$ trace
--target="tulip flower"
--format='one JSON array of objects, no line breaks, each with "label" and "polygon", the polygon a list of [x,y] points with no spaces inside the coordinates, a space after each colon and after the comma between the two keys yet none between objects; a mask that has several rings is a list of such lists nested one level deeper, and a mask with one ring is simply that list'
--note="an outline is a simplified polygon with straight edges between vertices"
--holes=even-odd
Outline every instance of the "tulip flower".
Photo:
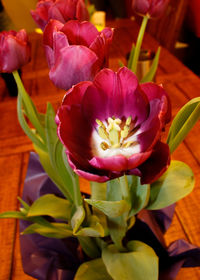
[{"label": "tulip flower", "polygon": [[33,18],[40,28],[43,30],[50,19],[54,19],[58,20],[63,23],[67,22],[69,20],[76,19],[81,21],[88,20],[89,18],[89,14],[84,2],[84,0],[42,0],[37,3],[36,9],[31,11],[31,14]]},{"label": "tulip flower", "polygon": [[141,183],[150,183],[157,179],[167,168],[169,164],[169,146],[160,140],[162,130],[171,117],[171,109],[168,97],[163,88],[153,83],[148,83],[139,85],[136,75],[125,67],[123,67],[116,73],[109,69],[102,69],[96,76],[93,82],[87,81],[79,83],[69,90],[64,97],[63,102],[57,113],[56,120],[58,127],[58,136],[65,147],[69,163],[73,170],[79,175],[91,181],[104,182],[108,180],[128,174],[129,175],[133,174],[141,177]]},{"label": "tulip flower", "polygon": [[73,85],[81,81],[92,80],[98,71],[107,66],[109,47],[111,43],[113,35],[113,32],[111,28],[106,28],[99,33],[96,27],[89,22],[69,21],[64,25],[60,22],[55,20],[51,20],[46,27],[44,31],[44,43],[47,60],[50,70],[49,77],[57,87],[67,90]]},{"label": "tulip flower", "polygon": [[161,16],[165,10],[169,2],[169,0],[132,0],[132,7],[133,11],[141,15],[146,16],[153,18],[157,18]]},{"label": "tulip flower", "polygon": [[20,30],[19,32],[13,31],[4,31],[0,33],[0,72],[7,72],[9,73],[20,68],[22,66],[28,63],[30,59],[30,45],[28,41],[28,37],[26,31],[24,30]]}]

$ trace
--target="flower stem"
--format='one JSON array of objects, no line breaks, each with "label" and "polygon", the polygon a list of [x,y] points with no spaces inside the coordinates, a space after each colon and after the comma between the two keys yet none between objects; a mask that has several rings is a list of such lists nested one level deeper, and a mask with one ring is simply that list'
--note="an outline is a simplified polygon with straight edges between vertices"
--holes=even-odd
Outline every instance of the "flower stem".
[{"label": "flower stem", "polygon": [[123,199],[127,201],[130,205],[130,193],[128,184],[128,180],[126,175],[123,176],[119,178],[119,179],[121,190],[122,195]]},{"label": "flower stem", "polygon": [[148,20],[149,19],[148,16],[144,16],[143,19],[140,29],[137,39],[136,45],[135,47],[133,59],[131,67],[131,69],[136,75],[137,65],[138,61],[140,52],[143,39],[144,35]]}]

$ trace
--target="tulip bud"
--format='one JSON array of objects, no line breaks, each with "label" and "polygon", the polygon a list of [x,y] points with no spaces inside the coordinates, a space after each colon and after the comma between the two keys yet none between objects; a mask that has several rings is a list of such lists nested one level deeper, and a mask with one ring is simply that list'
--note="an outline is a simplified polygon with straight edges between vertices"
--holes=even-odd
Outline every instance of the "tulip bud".
[{"label": "tulip bud", "polygon": [[22,66],[28,63],[30,59],[30,43],[28,42],[28,38],[27,34],[25,30],[20,30],[19,32],[13,31],[4,31],[0,33],[0,72],[13,72],[13,71],[18,69]]},{"label": "tulip bud", "polygon": [[157,18],[161,16],[165,10],[169,2],[169,0],[132,0],[132,8],[134,12],[139,14],[143,16],[147,16],[153,18]]},{"label": "tulip bud", "polygon": [[49,21],[50,19],[54,19],[58,20],[63,23],[64,23],[70,20],[74,20],[76,19],[81,21],[88,20],[89,18],[89,14],[84,2],[84,0],[73,0],[75,1],[67,0],[42,0],[37,3],[36,9],[31,11],[31,14],[33,18],[40,28],[43,30]]}]

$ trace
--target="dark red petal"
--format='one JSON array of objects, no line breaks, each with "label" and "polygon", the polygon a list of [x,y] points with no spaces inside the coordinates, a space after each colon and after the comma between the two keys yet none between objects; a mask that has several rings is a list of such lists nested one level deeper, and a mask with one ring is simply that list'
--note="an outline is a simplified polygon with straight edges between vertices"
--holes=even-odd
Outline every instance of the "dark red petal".
[{"label": "dark red petal", "polygon": [[76,105],[72,105],[71,107],[61,106],[57,113],[58,119],[57,117],[58,123],[58,136],[61,141],[67,149],[80,164],[84,166],[84,165],[88,166],[87,161],[92,157],[91,152],[90,143],[91,131],[91,127],[89,123],[84,118],[82,115],[80,106]]},{"label": "dark red petal", "polygon": [[139,131],[139,133],[137,137],[137,141],[139,142],[141,150],[141,152],[144,152],[148,150],[151,150],[160,137],[161,132],[162,130],[162,126],[158,116],[160,111],[160,102],[158,99],[156,100],[151,101],[150,106],[151,109],[150,112],[149,116],[147,120],[141,124]]},{"label": "dark red petal", "polygon": [[138,168],[141,173],[141,182],[142,184],[146,184],[151,183],[158,179],[167,169],[170,163],[170,154],[168,145],[164,143],[160,142],[158,142],[155,146],[152,155],[141,165]]},{"label": "dark red petal", "polygon": [[89,16],[88,9],[86,7],[84,0],[78,0],[76,8],[76,18],[81,21],[89,21]]},{"label": "dark red petal", "polygon": [[104,69],[97,74],[95,78],[92,86],[88,88],[83,99],[83,107],[84,113],[87,119],[95,126],[96,124],[96,119],[104,120],[110,117],[117,117],[119,118],[132,116],[133,120],[137,119],[137,123],[144,121],[148,115],[149,111],[149,106],[148,101],[144,93],[140,90],[136,76],[130,71],[126,67],[122,68],[116,73],[109,69]]},{"label": "dark red petal", "polygon": [[[171,103],[168,95],[165,91],[161,85],[157,85],[153,83],[144,83],[146,84],[141,84],[141,87],[142,89],[145,93],[149,100],[150,101],[154,99],[158,99],[163,102],[161,102],[161,106],[162,118],[161,120],[165,123],[169,122],[171,119]],[[166,99],[164,98],[162,97],[166,97]]]}]

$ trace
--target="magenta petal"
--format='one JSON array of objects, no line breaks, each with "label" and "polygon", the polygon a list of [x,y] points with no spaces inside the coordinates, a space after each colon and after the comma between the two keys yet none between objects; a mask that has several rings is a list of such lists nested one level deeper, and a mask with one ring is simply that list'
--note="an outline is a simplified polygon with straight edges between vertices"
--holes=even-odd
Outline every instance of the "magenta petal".
[{"label": "magenta petal", "polygon": [[142,184],[146,184],[151,183],[158,179],[167,169],[170,163],[170,154],[168,145],[164,143],[160,142],[158,142],[155,146],[152,154],[138,169],[140,170],[141,174],[141,182]]},{"label": "magenta petal", "polygon": [[87,48],[83,46],[69,46],[60,50],[60,55],[55,62],[55,66],[50,69],[49,78],[53,81],[55,85],[66,90],[72,86],[82,81],[88,80],[92,80],[95,74],[93,67],[97,59],[96,54],[91,51]]},{"label": "magenta petal", "polygon": [[43,31],[49,19],[48,12],[50,7],[53,5],[54,1],[50,0],[46,1],[40,1],[38,2],[35,10],[31,10],[31,14],[33,18],[38,25]]},{"label": "magenta petal", "polygon": [[56,20],[50,20],[46,26],[43,34],[43,44],[46,45],[51,46],[49,47],[53,48],[53,33],[56,31],[60,31],[64,25],[60,21]]},{"label": "magenta petal", "polygon": [[99,33],[94,25],[89,22],[80,22],[76,20],[72,20],[65,23],[65,24],[61,31],[65,33],[69,40],[70,44],[75,45],[83,45],[89,47],[91,44],[99,34]]},{"label": "magenta petal", "polygon": [[143,163],[143,162],[149,158],[152,152],[153,151],[147,151],[149,152],[139,153],[135,154],[128,158],[128,164],[127,169],[130,170],[128,169],[133,169],[137,167]]},{"label": "magenta petal", "polygon": [[144,83],[146,84],[141,84],[141,87],[142,89],[145,93],[149,100],[150,101],[154,99],[159,99],[161,102],[162,100],[161,105],[162,119],[165,124],[171,120],[171,105],[168,94],[165,91],[161,85],[157,85],[152,83]]},{"label": "magenta petal", "polygon": [[[48,15],[48,20],[53,19],[57,20],[63,23],[65,23],[64,13],[63,15],[60,8],[59,7],[60,3],[58,0],[58,2],[54,4],[49,8]],[[67,19],[69,19],[68,17]]]},{"label": "magenta petal", "polygon": [[82,99],[87,89],[92,83],[93,82],[87,81],[83,82],[81,82],[73,87],[69,90],[67,92],[64,97],[62,102],[62,106],[66,105],[70,106],[74,104],[80,104],[82,103]]},{"label": "magenta petal", "polygon": [[94,80],[93,86],[88,88],[83,100],[83,108],[85,116],[91,121],[94,126],[97,119],[104,120],[110,117],[114,116],[119,118],[132,116],[133,120],[137,119],[136,125],[141,122],[145,120],[148,115],[149,111],[149,106],[147,98],[144,94],[139,88],[137,78],[131,71],[124,67],[122,68],[116,73],[109,69],[104,69],[97,74]]},{"label": "magenta petal", "polygon": [[101,183],[108,181],[110,178],[108,176],[104,175],[100,175],[87,171],[84,170],[79,168],[75,165],[74,161],[70,155],[70,154],[67,153],[68,159],[69,164],[72,169],[75,173],[81,177],[82,177],[90,181],[95,181]]},{"label": "magenta petal", "polygon": [[26,30],[22,30],[18,32],[12,31],[5,31],[0,33],[0,72],[13,72],[13,71],[18,69],[22,66],[28,63],[30,59],[30,44],[29,44],[27,35],[25,31]]},{"label": "magenta petal", "polygon": [[103,169],[112,171],[116,171],[118,172],[126,170],[128,165],[128,159],[122,155],[117,155],[119,156],[107,157],[108,158],[93,157],[89,162],[92,166],[99,169]]}]

